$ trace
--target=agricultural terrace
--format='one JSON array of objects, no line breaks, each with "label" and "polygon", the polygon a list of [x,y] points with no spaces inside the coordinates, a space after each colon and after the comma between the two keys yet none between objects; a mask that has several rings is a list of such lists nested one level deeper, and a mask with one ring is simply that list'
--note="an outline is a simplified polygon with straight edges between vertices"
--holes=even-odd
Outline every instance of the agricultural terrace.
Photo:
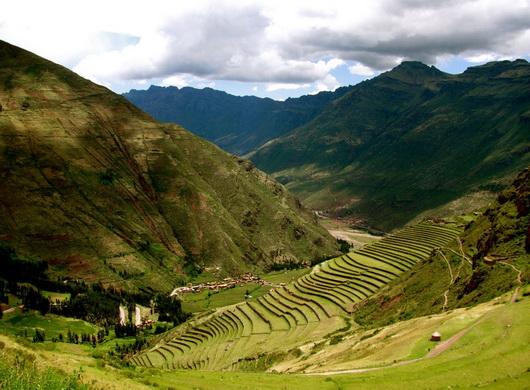
[{"label": "agricultural terrace", "polygon": [[427,259],[436,248],[444,247],[458,235],[458,229],[447,225],[438,225],[424,222],[403,229],[363,248],[316,265],[311,272],[284,286],[272,289],[267,293],[252,300],[218,309],[215,313],[185,324],[159,342],[155,347],[132,358],[131,362],[136,365],[169,369],[193,369],[226,370],[235,369],[247,358],[276,351],[286,351],[304,343],[315,341],[348,325],[346,320],[354,310],[356,304],[375,293],[383,286],[422,260]]}]

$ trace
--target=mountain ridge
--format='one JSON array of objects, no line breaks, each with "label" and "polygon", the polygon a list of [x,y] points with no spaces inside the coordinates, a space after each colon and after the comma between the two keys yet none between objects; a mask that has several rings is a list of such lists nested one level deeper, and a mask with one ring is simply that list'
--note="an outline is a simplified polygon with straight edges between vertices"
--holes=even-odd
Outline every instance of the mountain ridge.
[{"label": "mountain ridge", "polygon": [[230,155],[176,125],[160,124],[120,96],[75,74],[67,69],[0,40],[0,153],[2,185],[0,189],[0,238],[21,255],[38,257],[49,262],[52,275],[72,277],[127,288],[142,288],[167,291],[186,280],[187,274],[212,266],[219,266],[225,275],[261,269],[272,262],[302,262],[336,253],[336,242],[317,222],[315,217],[281,186],[247,161]]},{"label": "mountain ridge", "polygon": [[420,66],[416,63],[407,63],[355,86],[346,94],[329,105],[315,119],[303,126],[262,146],[248,156],[262,169],[271,174],[295,193],[310,207],[322,210],[340,210],[342,214],[366,219],[373,226],[387,230],[403,225],[417,214],[447,203],[469,193],[489,188],[495,189],[530,162],[530,120],[530,65],[525,60],[504,61],[473,67],[458,75],[450,75],[421,65],[421,77],[411,79],[408,69]]},{"label": "mountain ridge", "polygon": [[162,122],[178,123],[195,133],[215,143],[227,151],[240,155],[244,154],[274,138],[284,134],[314,118],[328,103],[347,92],[349,87],[342,87],[332,92],[323,92],[313,95],[307,95],[297,98],[291,98],[281,101],[253,96],[238,96],[210,88],[197,89],[192,87],[161,87],[152,85],[146,90],[133,90],[123,94],[130,101]]}]

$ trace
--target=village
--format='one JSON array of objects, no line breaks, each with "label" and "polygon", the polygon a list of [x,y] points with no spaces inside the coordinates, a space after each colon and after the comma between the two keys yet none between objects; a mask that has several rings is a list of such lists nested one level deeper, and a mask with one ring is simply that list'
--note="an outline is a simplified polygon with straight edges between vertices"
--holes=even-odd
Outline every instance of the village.
[{"label": "village", "polygon": [[267,286],[276,287],[285,285],[285,283],[275,284],[265,280],[251,273],[246,273],[236,278],[229,277],[225,278],[221,281],[213,281],[196,284],[195,285],[190,283],[186,286],[178,287],[173,290],[170,295],[171,296],[188,293],[198,293],[204,290],[208,290],[217,291],[236,287],[237,286],[242,286],[249,283],[254,283],[263,286]]}]

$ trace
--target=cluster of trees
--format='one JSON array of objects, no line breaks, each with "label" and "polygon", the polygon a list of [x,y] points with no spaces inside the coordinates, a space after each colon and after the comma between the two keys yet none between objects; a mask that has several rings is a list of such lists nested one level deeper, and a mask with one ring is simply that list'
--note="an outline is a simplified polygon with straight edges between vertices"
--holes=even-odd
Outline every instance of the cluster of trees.
[{"label": "cluster of trees", "polygon": [[0,278],[6,281],[27,282],[34,282],[42,279],[46,279],[45,272],[47,271],[48,265],[46,262],[38,259],[28,258],[17,255],[14,249],[4,243],[0,242]]},{"label": "cluster of trees", "polygon": [[115,331],[116,337],[120,338],[125,337],[136,336],[138,332],[138,328],[133,324],[129,323],[124,325],[118,324],[115,325]]},{"label": "cluster of trees", "polygon": [[[14,250],[4,243],[0,242],[0,302],[7,302],[8,293],[21,298],[25,308],[38,310],[44,315],[49,312],[68,317],[77,318],[106,327],[103,336],[95,336],[96,342],[108,335],[108,326],[115,326],[116,337],[136,336],[139,332],[135,325],[129,324],[123,326],[119,324],[119,307],[121,303],[129,306],[129,323],[136,304],[152,307],[152,291],[129,292],[111,287],[104,287],[101,283],[89,285],[82,281],[59,278],[52,280],[47,275],[47,263],[37,259],[32,259],[19,256]],[[154,299],[154,306],[159,315],[159,321],[172,322],[175,326],[185,321],[190,316],[182,310],[181,301],[177,298],[164,295],[157,295]],[[66,293],[70,293],[70,298],[53,304],[41,294],[40,289]],[[69,332],[67,336],[67,342],[74,343],[93,342],[92,336],[86,337]],[[61,341],[65,339],[62,334],[53,341]],[[45,335],[40,334],[34,338],[38,341]],[[159,333],[167,330],[160,328]],[[188,259],[190,264],[194,264]]]},{"label": "cluster of trees", "polygon": [[48,313],[50,309],[50,304],[49,299],[45,297],[34,287],[30,285],[17,285],[15,295],[22,298],[22,302],[25,308],[37,310],[44,315]]},{"label": "cluster of trees", "polygon": [[45,334],[44,330],[39,329],[35,329],[35,333],[33,337],[33,342],[35,343],[40,342],[44,342],[45,340]]},{"label": "cluster of trees", "polygon": [[180,299],[164,295],[157,295],[155,298],[155,306],[156,310],[159,314],[159,321],[172,322],[176,326],[181,323],[185,322],[190,315],[182,310],[182,305]]},{"label": "cluster of trees", "polygon": [[308,267],[308,264],[304,262],[298,262],[290,260],[289,261],[283,262],[277,262],[267,265],[267,272],[298,269]]},{"label": "cluster of trees", "polygon": [[345,240],[338,238],[337,241],[339,248],[340,251],[345,254],[349,252],[351,248],[351,244]]},{"label": "cluster of trees", "polygon": [[[106,336],[108,336],[109,332],[108,328],[97,331],[97,334],[90,334],[86,333],[78,334],[73,332],[69,330],[66,337],[61,333],[56,337],[52,337],[51,342],[65,342],[73,344],[92,344],[94,347],[98,344],[103,342]],[[40,342],[44,342],[46,338],[45,337],[45,331],[41,329],[36,329],[33,338],[33,343]],[[27,330],[24,330],[24,336],[27,337]]]},{"label": "cluster of trees", "polygon": [[[124,356],[135,353],[139,351],[147,344],[147,340],[145,338],[137,337],[134,343],[128,344],[116,344],[115,348],[113,352],[114,352],[123,358]],[[112,352],[111,355],[113,354]]]}]

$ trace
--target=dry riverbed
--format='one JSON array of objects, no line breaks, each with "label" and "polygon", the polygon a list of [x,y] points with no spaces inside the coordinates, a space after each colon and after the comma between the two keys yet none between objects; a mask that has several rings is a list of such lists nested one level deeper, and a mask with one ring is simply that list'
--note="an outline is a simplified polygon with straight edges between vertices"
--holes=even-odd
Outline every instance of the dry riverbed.
[{"label": "dry riverbed", "polygon": [[320,224],[326,228],[333,237],[344,240],[351,244],[354,248],[358,248],[382,238],[382,236],[377,236],[370,234],[365,231],[352,228],[348,222],[349,221],[324,217],[320,217]]}]

